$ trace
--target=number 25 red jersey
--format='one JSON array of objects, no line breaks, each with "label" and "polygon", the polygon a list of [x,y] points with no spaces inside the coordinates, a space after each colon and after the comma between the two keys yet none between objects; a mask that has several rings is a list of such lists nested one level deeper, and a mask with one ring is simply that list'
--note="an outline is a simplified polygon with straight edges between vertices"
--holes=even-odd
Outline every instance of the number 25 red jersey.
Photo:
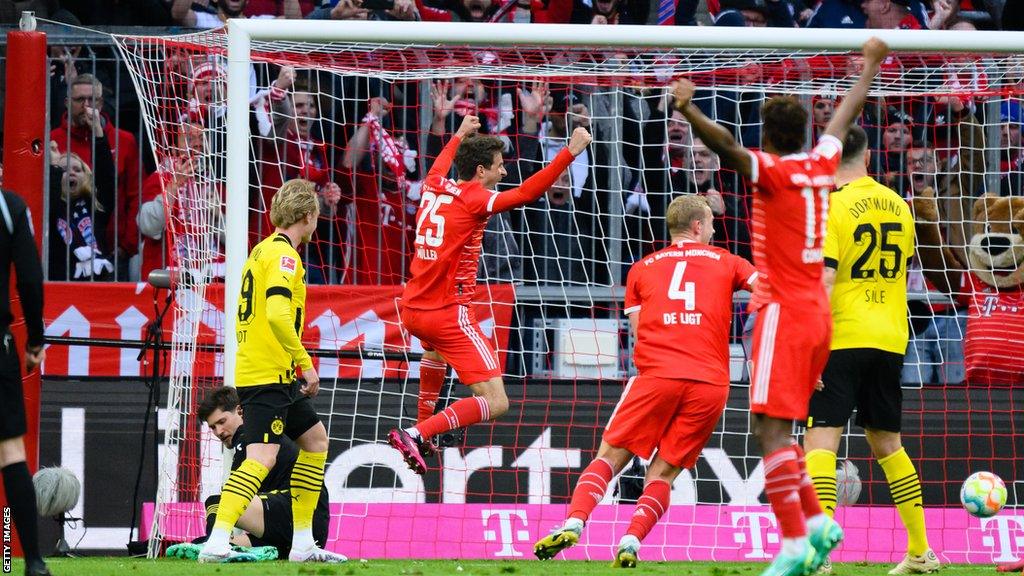
[{"label": "number 25 red jersey", "polygon": [[823,268],[822,248],[826,230],[829,195],[834,187],[834,176],[841,158],[842,144],[837,138],[825,134],[811,152],[780,156],[758,151],[751,152],[751,181],[754,190],[751,228],[754,262],[760,274],[749,308],[754,311],[772,301],[786,306],[800,306],[807,310],[829,311],[829,301],[822,282]]},{"label": "number 25 red jersey", "polygon": [[639,313],[634,354],[634,361],[641,375],[675,379],[693,380],[728,386],[729,382],[729,331],[733,310],[733,291],[748,287],[758,275],[749,262],[720,248],[690,241],[680,241],[649,255],[632,266],[628,274],[625,295],[625,314]]}]

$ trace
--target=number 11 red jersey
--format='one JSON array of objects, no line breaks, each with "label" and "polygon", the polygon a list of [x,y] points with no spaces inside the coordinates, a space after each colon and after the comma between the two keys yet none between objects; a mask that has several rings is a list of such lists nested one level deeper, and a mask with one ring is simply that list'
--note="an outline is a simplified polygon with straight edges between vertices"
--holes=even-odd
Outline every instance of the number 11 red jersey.
[{"label": "number 11 red jersey", "polygon": [[807,310],[829,311],[829,301],[823,286],[823,241],[825,237],[829,196],[834,187],[834,176],[841,158],[842,143],[833,136],[824,135],[812,152],[778,156],[762,152],[751,152],[751,182],[754,188],[751,232],[754,262],[761,275],[750,303],[750,310],[756,310],[771,302],[777,302],[784,306],[800,306]]},{"label": "number 11 red jersey", "polygon": [[691,241],[680,241],[650,255],[632,265],[627,278],[625,297],[625,314],[639,313],[634,354],[634,361],[642,376],[692,380],[727,386],[729,382],[729,331],[733,310],[733,292],[749,286],[757,276],[754,267],[744,259],[719,248]]}]

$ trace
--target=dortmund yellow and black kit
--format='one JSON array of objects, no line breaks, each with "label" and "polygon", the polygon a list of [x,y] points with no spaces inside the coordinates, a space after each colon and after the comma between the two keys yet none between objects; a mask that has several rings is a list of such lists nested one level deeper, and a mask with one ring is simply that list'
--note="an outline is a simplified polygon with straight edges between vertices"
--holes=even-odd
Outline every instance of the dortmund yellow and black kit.
[{"label": "dortmund yellow and black kit", "polygon": [[[845,427],[855,407],[857,425],[876,431],[900,433],[902,409],[901,371],[908,340],[907,297],[907,265],[915,250],[913,217],[906,201],[897,193],[868,177],[861,177],[831,194],[828,225],[824,247],[824,264],[836,271],[831,301],[834,326],[830,357],[822,377],[824,388],[812,396],[809,408],[808,427]],[[902,448],[879,458],[894,503],[907,532],[907,561],[929,553],[937,568],[938,562],[930,551],[927,537],[920,478],[907,452]],[[817,447],[806,454],[806,466],[825,514],[833,515],[837,504],[836,453]]]},{"label": "dortmund yellow and black kit", "polygon": [[908,203],[897,193],[868,177],[861,177],[831,194],[828,225],[824,246],[824,265],[835,270],[835,280],[831,296],[833,331],[830,359],[822,378],[826,388],[812,397],[809,426],[844,426],[856,407],[858,425],[896,432],[900,430],[902,402],[900,379],[909,333],[907,314],[907,265],[914,253],[914,222]]},{"label": "dortmund yellow and black kit", "polygon": [[278,233],[265,239],[253,248],[244,266],[237,313],[236,336],[238,347],[235,372],[238,391],[245,417],[245,443],[278,443],[282,434],[294,439],[319,422],[311,400],[299,393],[299,383],[295,381],[297,369],[312,368],[312,360],[301,343],[304,321],[306,290],[303,267],[300,256],[286,235]]}]

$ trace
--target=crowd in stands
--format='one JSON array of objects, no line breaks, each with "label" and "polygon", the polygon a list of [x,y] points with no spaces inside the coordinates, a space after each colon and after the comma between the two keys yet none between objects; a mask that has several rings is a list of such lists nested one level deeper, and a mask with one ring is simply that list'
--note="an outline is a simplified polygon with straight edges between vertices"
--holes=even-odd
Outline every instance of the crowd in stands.
[{"label": "crowd in stands", "polygon": [[[319,185],[322,223],[306,256],[310,283],[398,284],[406,278],[421,176],[465,113],[482,116],[483,132],[499,135],[506,142],[507,187],[516,185],[556,155],[575,126],[588,126],[595,140],[547,194],[529,209],[493,218],[485,234],[482,275],[490,279],[579,284],[621,284],[626,266],[662,242],[664,209],[675,194],[705,194],[716,216],[716,243],[749,258],[749,195],[743,183],[692,133],[664,88],[638,89],[472,79],[437,82],[387,82],[284,67],[253,66],[250,92],[253,151],[250,233],[254,239],[267,232],[267,204],[274,190],[285,180],[304,177]],[[140,280],[151,270],[185,261],[191,253],[213,255],[207,275],[222,276],[222,238],[195,233],[201,226],[223,223],[224,61],[169,46],[159,56],[157,154],[154,163],[149,136],[140,129],[138,98],[114,52],[105,66],[85,57],[81,47],[51,47],[49,280]],[[623,24],[975,30],[1024,27],[1018,3],[985,0],[509,0],[141,0],[35,0],[37,14],[69,24],[168,26],[211,29],[234,17]],[[873,99],[860,120],[872,139],[871,173],[909,199],[929,186],[943,199],[984,193],[1019,194],[1023,178],[1019,102],[919,97]],[[706,89],[694,100],[709,116],[732,127],[743,145],[758,148],[762,93]],[[999,125],[999,190],[983,179],[987,133],[981,127]],[[917,304],[918,333],[936,329],[934,317],[957,314],[952,304]],[[838,101],[824,93],[808,100],[815,133],[827,123]],[[950,88],[984,88],[984,73],[963,74],[963,67],[955,74],[934,70]],[[942,208],[949,222],[963,218],[965,202],[946,201]],[[949,226],[951,242],[964,244],[963,227]],[[841,65],[855,73],[859,61],[852,56]],[[927,289],[919,273],[912,288]],[[10,18],[4,2],[0,2],[0,17]],[[895,66],[928,66],[896,61]],[[615,246],[608,238],[627,238]]]}]

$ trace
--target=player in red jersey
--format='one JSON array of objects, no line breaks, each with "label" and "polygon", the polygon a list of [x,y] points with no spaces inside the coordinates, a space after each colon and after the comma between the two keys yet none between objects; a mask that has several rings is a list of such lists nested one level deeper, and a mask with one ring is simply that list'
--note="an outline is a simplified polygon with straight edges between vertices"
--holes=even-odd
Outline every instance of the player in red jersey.
[{"label": "player in red jersey", "polygon": [[815,572],[842,537],[841,527],[823,513],[805,467],[803,453],[792,437],[793,420],[805,421],[810,397],[828,359],[831,330],[830,304],[823,283],[823,247],[829,198],[845,135],[860,112],[872,82],[888,52],[888,45],[873,37],[863,44],[864,68],[858,80],[840,104],[812,152],[803,154],[807,129],[807,112],[796,98],[784,95],[772,98],[763,106],[763,151],[751,151],[738,144],[727,129],[708,119],[691,101],[696,86],[684,79],[674,87],[675,103],[704,143],[751,183],[753,190],[752,239],[755,264],[762,275],[750,304],[751,311],[757,311],[751,368],[751,411],[755,416],[754,425],[764,456],[765,491],[783,535],[782,549],[763,575],[806,575]]},{"label": "player in red jersey", "polygon": [[[466,116],[458,130],[436,159],[423,185],[420,207],[416,216],[415,252],[401,304],[401,320],[407,330],[422,341],[425,351],[422,359],[433,373],[432,393],[435,400],[447,363],[452,365],[462,383],[470,387],[474,397],[458,400],[444,410],[405,430],[393,429],[388,433],[388,443],[399,451],[412,470],[421,474],[426,470],[423,455],[431,453],[430,438],[446,431],[499,417],[508,407],[497,354],[478,326],[471,305],[475,292],[478,265],[484,229],[491,215],[525,205],[538,199],[592,140],[586,129],[576,128],[567,145],[548,165],[516,188],[500,193],[492,190],[506,174],[502,154],[505,145],[497,137],[473,135],[481,124],[476,116]],[[446,177],[454,160],[458,181]],[[421,393],[426,387],[427,374],[421,374]]]},{"label": "player in red jersey", "polygon": [[635,567],[641,542],[670,504],[671,483],[684,468],[692,468],[723,412],[729,392],[729,330],[731,321],[733,291],[755,286],[757,274],[749,262],[724,250],[708,245],[713,233],[713,214],[704,196],[686,195],[675,198],[667,208],[666,223],[673,243],[635,263],[628,274],[624,308],[637,341],[633,356],[639,374],[628,382],[606,428],[596,457],[586,468],[577,481],[565,523],[535,544],[536,557],[547,560],[579,540],[585,521],[604,496],[610,482],[636,454],[649,459],[656,447],[658,451],[647,472],[644,489],[627,531],[619,543],[614,566]]}]

